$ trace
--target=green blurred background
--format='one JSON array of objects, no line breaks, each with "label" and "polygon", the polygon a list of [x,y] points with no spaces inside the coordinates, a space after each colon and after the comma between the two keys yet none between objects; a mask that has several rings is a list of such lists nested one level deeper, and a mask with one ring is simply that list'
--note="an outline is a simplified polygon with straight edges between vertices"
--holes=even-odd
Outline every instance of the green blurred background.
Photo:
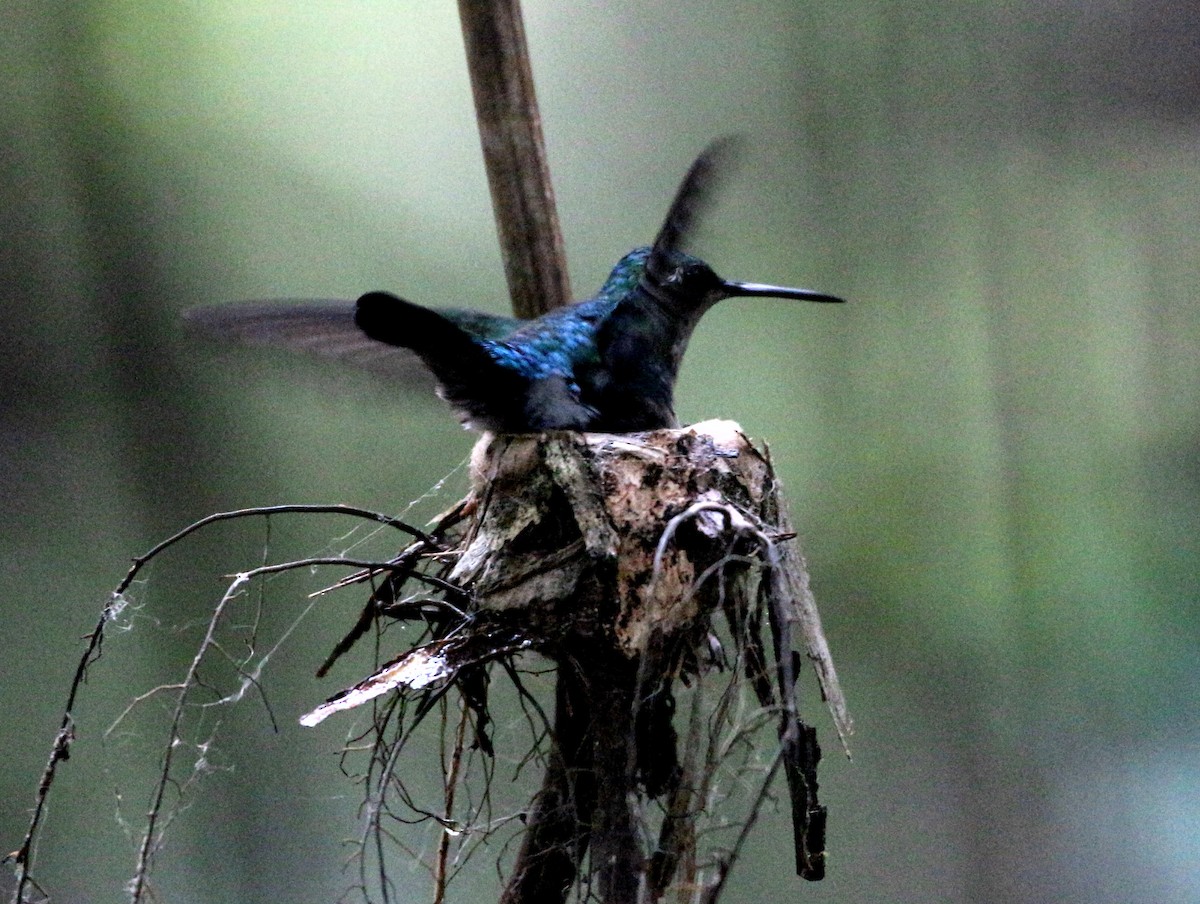
[{"label": "green blurred background", "polygon": [[[678,393],[683,418],[732,417],[772,446],[807,553],[830,640],[857,723],[853,763],[838,756],[827,718],[815,718],[827,750],[822,791],[831,811],[829,879],[811,886],[791,876],[786,818],[763,820],[726,900],[842,902],[1178,902],[1200,900],[1200,378],[1200,6],[1179,2],[842,3],[526,2],[527,28],[576,295],[592,292],[621,253],[649,240],[689,159],[716,134],[748,132],[752,151],[694,247],[725,276],[832,290],[852,300],[844,309],[733,301],[708,315],[694,338]],[[472,442],[440,403],[316,361],[196,343],[177,316],[188,305],[258,297],[349,297],[386,287],[423,303],[507,307],[453,3],[15,2],[0,8],[2,107],[0,517],[3,715],[0,834],[4,851],[17,847],[81,639],[133,555],[208,511],[275,502],[338,501],[398,512],[466,457]],[[311,674],[352,614],[353,600],[309,616],[265,677],[279,731],[256,703],[223,712],[204,787],[173,829],[159,875],[164,901],[333,901],[349,880],[340,870],[359,795],[336,767],[346,724],[301,730],[294,717],[354,676],[352,668],[321,684]],[[99,734],[134,692],[181,671],[191,654],[187,636],[224,587],[216,575],[257,563],[264,535],[250,528],[199,541],[134,588],[138,614],[115,637],[85,690],[79,743],[53,798],[40,871],[59,901],[117,901],[134,859],[116,813],[137,821],[161,732],[101,743]],[[459,900],[495,899],[487,851],[455,888]],[[331,520],[271,538],[317,552],[346,526]],[[403,768],[418,782],[434,783],[436,761],[416,750]],[[420,890],[425,877],[398,856],[395,878]]]}]

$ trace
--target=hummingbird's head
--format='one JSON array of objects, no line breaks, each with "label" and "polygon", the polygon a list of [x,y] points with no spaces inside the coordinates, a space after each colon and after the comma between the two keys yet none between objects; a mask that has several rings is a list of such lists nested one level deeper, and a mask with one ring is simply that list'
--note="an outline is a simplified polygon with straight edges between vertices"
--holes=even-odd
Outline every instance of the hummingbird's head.
[{"label": "hummingbird's head", "polygon": [[719,301],[733,297],[770,297],[822,302],[842,302],[840,298],[809,290],[722,279],[705,261],[678,250],[673,250],[665,253],[647,254],[642,263],[642,287],[662,304],[671,308],[679,315],[697,318]]},{"label": "hummingbird's head", "polygon": [[697,258],[680,251],[672,251],[666,258],[664,267],[660,267],[655,276],[656,281],[664,292],[676,299],[686,307],[704,310],[730,294],[726,292],[726,284],[707,263]]}]

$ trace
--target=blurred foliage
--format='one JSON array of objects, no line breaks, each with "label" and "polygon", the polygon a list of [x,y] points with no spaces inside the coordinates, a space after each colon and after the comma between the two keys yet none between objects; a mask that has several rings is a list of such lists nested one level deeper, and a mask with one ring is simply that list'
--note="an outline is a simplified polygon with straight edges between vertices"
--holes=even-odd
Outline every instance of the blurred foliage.
[{"label": "blurred foliage", "polygon": [[[764,821],[729,900],[1032,902],[1151,902],[1196,899],[1200,844],[1200,310],[1199,15],[1190,3],[668,3],[527,3],[526,18],[576,292],[589,293],[623,251],[652,237],[676,182],[694,153],[717,133],[748,131],[754,152],[696,248],[724,275],[832,290],[853,300],[843,310],[733,301],[710,314],[695,336],[679,392],[684,417],[731,416],[768,442],[788,484],[833,646],[858,722],[854,764],[827,757],[831,858],[827,882],[800,887],[781,862],[786,818]],[[0,12],[0,71],[6,86],[1,193],[0,546],[5,629],[0,685],[6,717],[0,834],[15,847],[79,642],[130,557],[207,511],[271,502],[340,501],[399,511],[466,456],[471,443],[440,404],[316,362],[198,344],[179,329],[177,311],[192,304],[253,297],[350,297],[385,286],[421,302],[505,309],[504,290],[452,3],[8,3]],[[337,841],[353,831],[356,790],[340,779],[335,757],[345,726],[303,732],[292,718],[332,690],[308,677],[350,615],[336,610],[287,651],[276,734],[252,706],[224,725],[223,770],[179,823],[161,877],[168,898],[193,901],[329,901],[344,884]],[[87,690],[100,711],[64,772],[41,855],[58,900],[116,900],[133,859],[114,819],[117,766],[154,748],[100,747],[95,734],[129,697],[128,677],[180,667],[186,645],[133,633],[99,665]],[[256,562],[261,536],[211,547],[139,590],[165,626],[200,618],[227,571]],[[474,893],[489,899],[495,876],[479,862]],[[406,769],[435,771],[416,751]]]}]

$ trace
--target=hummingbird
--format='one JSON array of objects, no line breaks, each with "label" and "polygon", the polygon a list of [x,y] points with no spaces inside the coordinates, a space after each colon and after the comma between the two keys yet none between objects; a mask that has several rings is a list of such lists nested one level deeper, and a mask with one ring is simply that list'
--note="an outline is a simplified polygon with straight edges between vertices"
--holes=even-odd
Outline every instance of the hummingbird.
[{"label": "hummingbird", "polygon": [[734,297],[764,297],[836,303],[843,299],[816,291],[723,279],[707,264],[680,248],[711,198],[713,187],[734,154],[734,141],[728,137],[711,143],[688,169],[653,245],[633,249],[618,261],[596,296],[527,320],[462,309],[436,309],[418,305],[384,291],[371,291],[355,301],[256,302],[191,309],[184,316],[208,331],[259,344],[280,345],[337,357],[369,366],[400,351],[413,355],[435,376],[439,394],[453,406],[465,427],[482,431],[517,433],[563,430],[624,433],[678,426],[674,408],[674,387],[686,346],[700,318],[717,302]]}]

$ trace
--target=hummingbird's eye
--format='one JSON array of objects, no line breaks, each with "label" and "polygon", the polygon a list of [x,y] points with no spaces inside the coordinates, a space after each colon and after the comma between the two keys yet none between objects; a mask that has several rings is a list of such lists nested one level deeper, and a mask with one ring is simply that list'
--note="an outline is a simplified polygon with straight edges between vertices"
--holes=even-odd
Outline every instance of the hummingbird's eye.
[{"label": "hummingbird's eye", "polygon": [[685,274],[684,267],[680,266],[672,270],[666,281],[669,285],[679,285],[683,283]]}]

